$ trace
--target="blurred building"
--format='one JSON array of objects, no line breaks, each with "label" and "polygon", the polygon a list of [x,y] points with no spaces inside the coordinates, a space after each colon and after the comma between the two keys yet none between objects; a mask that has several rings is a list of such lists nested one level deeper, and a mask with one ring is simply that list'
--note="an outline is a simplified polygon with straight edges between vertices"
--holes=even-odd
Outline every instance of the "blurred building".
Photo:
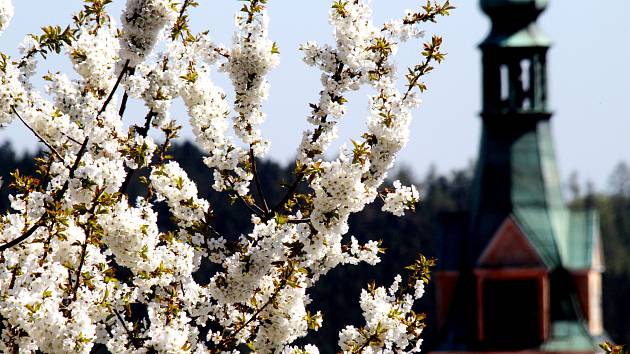
[{"label": "blurred building", "polygon": [[551,42],[535,23],[548,4],[546,0],[481,0],[481,8],[492,20],[492,31],[480,45],[483,55],[483,107],[481,115],[483,126],[470,212],[445,215],[440,220],[440,267],[436,277],[439,330],[437,350],[449,352],[508,352],[513,351],[583,353],[597,352],[603,336],[601,296],[602,251],[598,215],[594,209],[576,210],[569,209],[562,198],[550,127],[551,113],[547,104],[547,69],[546,56]]}]

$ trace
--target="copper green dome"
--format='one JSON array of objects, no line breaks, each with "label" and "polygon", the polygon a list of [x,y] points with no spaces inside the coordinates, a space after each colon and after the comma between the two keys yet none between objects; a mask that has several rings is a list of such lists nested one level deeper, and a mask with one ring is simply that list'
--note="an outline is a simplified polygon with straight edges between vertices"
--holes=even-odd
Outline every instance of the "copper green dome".
[{"label": "copper green dome", "polygon": [[537,9],[542,11],[548,4],[548,0],[481,0],[481,6],[483,10],[487,12],[492,11],[496,9],[505,9],[512,8],[517,9],[525,7]]},{"label": "copper green dome", "polygon": [[549,39],[536,25],[536,20],[546,8],[548,4],[548,0],[480,0],[480,5],[483,11],[491,18],[492,24],[491,32],[481,45],[483,46],[508,47],[548,47],[551,43]]}]

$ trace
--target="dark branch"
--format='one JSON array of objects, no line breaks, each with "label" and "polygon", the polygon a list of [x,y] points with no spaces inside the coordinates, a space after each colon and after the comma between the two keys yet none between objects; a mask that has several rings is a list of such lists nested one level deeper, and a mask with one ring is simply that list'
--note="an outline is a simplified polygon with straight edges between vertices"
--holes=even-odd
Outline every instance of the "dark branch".
[{"label": "dark branch", "polygon": [[264,195],[259,177],[259,174],[257,170],[257,165],[256,160],[254,156],[253,150],[250,146],[249,154],[250,158],[250,163],[252,167],[252,171],[258,196],[259,199],[262,205],[262,209],[265,214],[269,214],[270,213],[267,201]]},{"label": "dark branch", "polygon": [[110,92],[110,93],[104,102],[101,108],[97,113],[97,117],[101,115],[105,110],[111,101],[116,91],[128,69],[129,68],[130,60],[126,60],[120,73],[116,81],[114,86]]},{"label": "dark branch", "polygon": [[[124,115],[126,108],[129,96],[127,91],[125,89],[125,91],[122,98],[121,104],[119,110],[119,116],[122,118]],[[135,72],[135,68],[133,67],[129,67],[127,71],[129,75],[133,75]]]},{"label": "dark branch", "polygon": [[296,176],[294,181],[289,188],[286,193],[282,200],[268,213],[268,218],[272,217],[275,213],[280,211],[288,201],[292,198],[304,176],[304,172],[299,172]]},{"label": "dark branch", "polygon": [[38,133],[25,121],[17,111],[13,105],[11,108],[14,113],[25,126],[44,144],[48,147],[48,148],[59,160],[63,162],[63,158],[62,157],[56,149],[50,144]]},{"label": "dark branch", "polygon": [[[128,169],[126,172],[126,176],[118,192],[122,194],[126,193],[128,187],[137,169]],[[143,128],[139,128],[140,135],[144,138],[148,135],[148,133],[151,124],[152,118],[156,116],[156,112],[150,111],[145,118],[145,124]]]},{"label": "dark branch", "polygon": [[134,346],[138,349],[141,347],[141,343],[139,342],[141,339],[136,337],[128,328],[126,325],[124,320],[118,311],[112,307],[112,310],[120,322]]}]

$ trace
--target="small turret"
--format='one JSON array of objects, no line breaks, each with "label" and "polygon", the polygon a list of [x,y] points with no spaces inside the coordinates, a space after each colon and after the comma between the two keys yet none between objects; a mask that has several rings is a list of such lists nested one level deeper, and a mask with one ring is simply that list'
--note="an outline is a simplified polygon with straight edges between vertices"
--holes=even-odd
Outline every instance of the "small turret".
[{"label": "small turret", "polygon": [[[538,17],[545,9],[547,5],[547,0],[481,0],[481,8],[491,17],[492,25],[490,33],[480,45],[483,52],[483,69],[484,81],[483,94],[484,98],[483,110],[484,116],[489,118],[498,113],[514,112],[531,113],[545,113],[547,108],[546,53],[551,43],[549,39],[537,25],[536,21]],[[545,116],[537,115],[532,118],[543,118]]]}]

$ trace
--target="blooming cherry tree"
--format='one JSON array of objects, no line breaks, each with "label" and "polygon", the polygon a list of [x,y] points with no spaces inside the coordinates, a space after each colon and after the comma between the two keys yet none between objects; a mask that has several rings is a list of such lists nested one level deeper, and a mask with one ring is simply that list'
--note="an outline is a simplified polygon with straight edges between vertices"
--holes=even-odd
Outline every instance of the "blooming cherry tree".
[{"label": "blooming cherry tree", "polygon": [[[362,244],[348,234],[348,217],[380,197],[385,201],[383,210],[400,216],[420,200],[417,189],[395,182],[393,191],[382,187],[389,169],[408,140],[412,109],[419,105],[418,91],[427,89],[421,78],[444,58],[439,36],[425,42],[421,62],[407,70],[403,86],[393,61],[400,43],[424,36],[423,26],[452,10],[450,3],[427,2],[399,18],[380,25],[374,23],[368,0],[332,1],[329,17],[335,37],[333,44],[303,43],[304,63],[320,70],[322,86],[307,121],[313,126],[305,132],[297,152],[294,179],[276,205],[269,204],[258,179],[256,160],[265,156],[269,146],[259,127],[266,117],[263,107],[269,88],[267,74],[280,63],[278,46],[268,35],[267,0],[245,0],[237,16],[232,46],[227,47],[213,42],[208,32],[193,33],[188,26],[188,12],[198,4],[191,0],[128,0],[119,22],[107,13],[111,0],[86,0],[83,10],[74,15],[68,28],[44,27],[42,35],[28,35],[21,45],[19,59],[2,54],[0,62],[0,127],[18,118],[49,150],[38,162],[37,176],[14,175],[11,211],[0,217],[0,315],[2,322],[0,351],[8,353],[86,353],[104,347],[111,353],[236,353],[247,350],[258,353],[319,353],[315,346],[294,347],[293,342],[323,325],[322,313],[310,308],[309,290],[328,271],[343,264],[377,263],[382,249],[376,240]],[[408,269],[406,280],[397,275],[389,287],[368,286],[359,299],[366,323],[362,328],[347,326],[339,335],[339,346],[344,353],[396,353],[420,351],[424,316],[411,310],[415,300],[422,296],[433,261],[422,257]],[[212,206],[198,195],[196,186],[177,163],[168,159],[167,151],[180,126],[169,114],[173,100],[183,100],[196,141],[206,154],[204,161],[212,172],[214,189],[242,203],[251,213],[251,231],[244,235],[222,235],[214,228]],[[347,114],[345,94],[363,87],[370,88],[366,132],[349,147],[343,146],[331,160],[324,157],[337,136],[337,125]],[[53,52],[69,56],[77,75],[46,73],[46,95],[32,84],[40,59]],[[143,126],[124,127],[122,120],[130,97],[141,100],[147,108]],[[140,169],[148,170],[147,194],[130,201],[125,192]],[[211,72],[216,68],[229,76],[234,88],[234,102],[212,82]],[[155,204],[164,201],[173,220],[172,229],[160,230]],[[14,11],[9,0],[0,0],[0,32],[8,26]],[[198,274],[201,262],[215,263],[217,272]],[[157,143],[147,134],[153,129],[163,132],[165,138]]]}]

